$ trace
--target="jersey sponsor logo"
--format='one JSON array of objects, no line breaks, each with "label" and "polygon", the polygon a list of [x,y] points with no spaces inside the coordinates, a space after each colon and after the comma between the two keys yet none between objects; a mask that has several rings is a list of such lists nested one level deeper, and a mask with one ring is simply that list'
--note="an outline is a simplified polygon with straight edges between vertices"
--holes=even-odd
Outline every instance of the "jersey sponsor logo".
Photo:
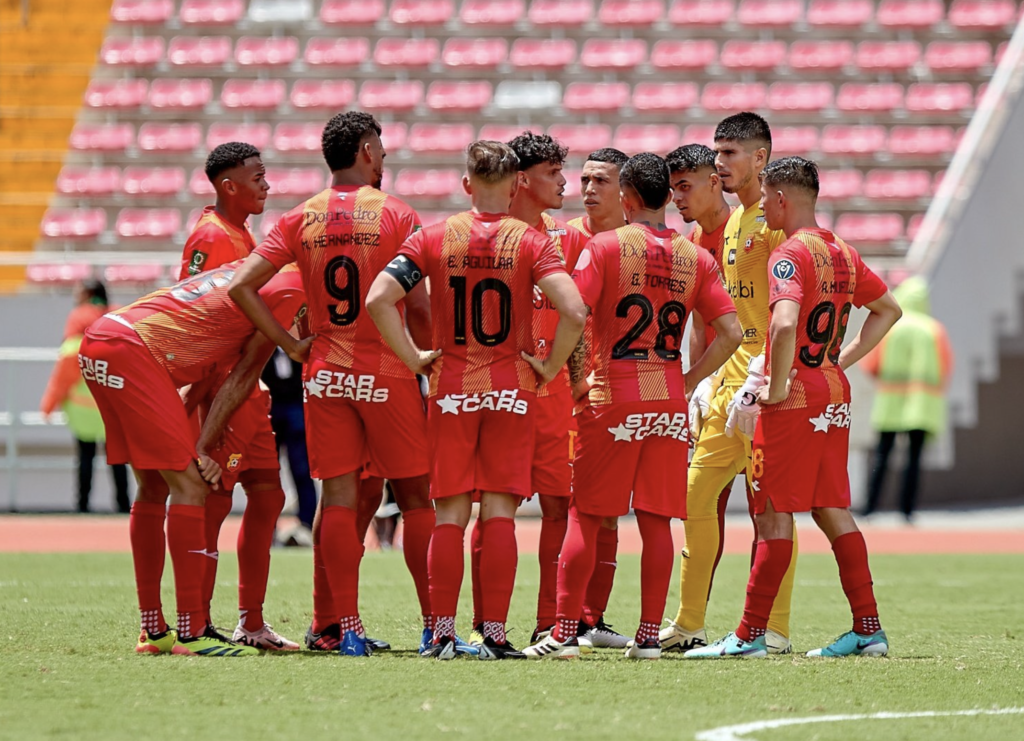
[{"label": "jersey sponsor logo", "polygon": [[795,266],[789,259],[780,259],[772,266],[772,275],[778,280],[788,280],[795,276]]},{"label": "jersey sponsor logo", "polygon": [[740,281],[736,282],[727,282],[725,287],[731,298],[736,299],[751,299],[755,298],[755,287],[753,281],[744,282]]},{"label": "jersey sponsor logo", "polygon": [[743,335],[744,339],[752,339],[757,337],[759,333],[757,327],[750,327],[744,331]]},{"label": "jersey sponsor logo", "polygon": [[308,210],[304,212],[304,226],[308,227],[314,224],[336,222],[352,223],[359,222],[376,222],[380,217],[379,212],[363,207],[359,207],[349,211],[343,208],[339,208],[324,211]]},{"label": "jersey sponsor logo", "polygon": [[444,398],[437,399],[436,402],[441,409],[442,414],[453,414],[457,416],[461,413],[472,413],[487,410],[524,415],[528,413],[529,405],[527,400],[518,398],[519,389],[495,391],[480,394],[446,394]]},{"label": "jersey sponsor logo", "polygon": [[200,250],[196,249],[192,253],[187,270],[189,275],[195,275],[203,271],[208,255]]},{"label": "jersey sponsor logo", "polygon": [[843,428],[849,429],[851,422],[850,407],[850,403],[844,403],[840,404],[829,404],[824,411],[817,416],[809,419],[809,421],[813,426],[815,432],[822,432],[827,433],[830,427]]},{"label": "jersey sponsor logo", "polygon": [[304,383],[304,398],[308,401],[309,397],[339,399],[349,399],[355,401],[377,403],[387,402],[389,389],[385,388],[375,388],[375,376],[366,374],[360,375],[322,369],[317,372],[315,376]]},{"label": "jersey sponsor logo", "polygon": [[620,257],[625,258],[639,257],[644,258],[649,262],[662,263],[685,269],[693,268],[697,261],[696,255],[690,255],[662,247],[649,249],[646,245],[620,244]]},{"label": "jersey sponsor logo", "polygon": [[607,428],[614,438],[614,442],[628,442],[639,441],[649,437],[668,437],[684,442],[688,441],[689,430],[686,418],[686,413],[676,412],[671,414],[664,412],[649,412],[645,413],[628,415],[625,421],[614,427]]},{"label": "jersey sponsor logo", "polygon": [[850,257],[841,253],[829,253],[825,254],[814,252],[812,256],[816,267],[853,268],[853,262]]},{"label": "jersey sponsor logo", "polygon": [[84,379],[112,389],[122,389],[124,386],[124,378],[120,376],[116,376],[109,373],[109,365],[108,361],[91,359],[80,354],[78,356],[80,369]]},{"label": "jersey sponsor logo", "polygon": [[548,236],[552,238],[558,237],[565,236],[567,233],[566,229],[562,228],[551,228],[546,230]]},{"label": "jersey sponsor logo", "polygon": [[237,469],[241,465],[242,454],[236,453],[230,455],[227,464],[227,468],[231,470]]}]

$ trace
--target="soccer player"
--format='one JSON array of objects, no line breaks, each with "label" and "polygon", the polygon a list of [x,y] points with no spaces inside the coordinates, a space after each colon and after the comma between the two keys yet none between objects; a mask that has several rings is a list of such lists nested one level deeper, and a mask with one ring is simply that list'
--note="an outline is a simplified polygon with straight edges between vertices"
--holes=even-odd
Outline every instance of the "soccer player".
[{"label": "soccer player", "polygon": [[[660,658],[658,630],[671,576],[673,557],[670,518],[686,516],[686,466],[688,443],[686,388],[717,368],[739,344],[741,336],[734,308],[719,279],[714,259],[665,225],[665,208],[671,196],[667,163],[656,155],[644,152],[629,159],[620,172],[621,199],[628,226],[593,237],[577,262],[574,279],[594,320],[594,382],[587,392],[589,403],[578,417],[579,431],[573,474],[573,498],[568,531],[559,562],[557,624],[552,634],[524,651],[531,658],[570,658],[580,655],[577,627],[584,592],[594,566],[597,536],[603,518],[635,511],[643,543],[641,566],[641,617],[635,640],[626,651],[627,658]],[[687,314],[698,308],[718,334],[703,356],[684,377],[681,361],[681,345]],[[581,343],[569,361],[573,388],[587,388],[582,369],[586,343]]]},{"label": "soccer player", "polygon": [[[255,655],[257,649],[228,642],[207,625],[202,599],[202,582],[207,560],[204,526],[207,482],[216,484],[221,470],[208,454],[239,404],[250,394],[273,348],[228,298],[227,287],[237,266],[236,262],[160,290],[101,318],[87,331],[79,353],[80,367],[105,421],[109,461],[131,463],[140,485],[130,521],[131,542],[143,629],[136,649],[140,653],[185,653],[219,656]],[[269,310],[289,326],[304,309],[305,296],[297,271],[288,271],[262,288]],[[198,441],[177,388],[217,380],[222,368],[234,367],[216,395]],[[166,539],[174,568],[178,609],[177,632],[168,628],[162,613],[159,587],[164,564],[164,519],[167,523]],[[308,346],[309,339],[295,343],[299,354]]]},{"label": "soccer player", "polygon": [[[482,525],[480,576],[484,638],[479,650],[479,659],[525,658],[507,639],[505,626],[517,565],[514,517],[520,501],[533,493],[531,473],[538,385],[554,381],[583,331],[585,312],[578,293],[550,239],[506,213],[519,185],[519,161],[513,149],[499,142],[477,141],[469,145],[463,187],[472,199],[473,208],[413,235],[372,286],[366,305],[387,343],[415,373],[430,367],[428,422],[432,449],[431,494],[437,508],[437,524],[429,546],[430,598],[434,613],[434,646],[423,654],[442,660],[454,658],[456,609],[464,571],[463,541],[475,494],[479,495]],[[430,278],[433,315],[433,351],[418,349],[404,329],[395,305],[426,278]],[[542,361],[534,331],[533,286],[537,286],[560,314],[550,350]]]},{"label": "soccer player", "polygon": [[[278,270],[292,261],[301,269],[309,298],[309,322],[315,338],[304,372],[308,448],[313,477],[323,479],[319,533],[314,533],[314,617],[306,642],[318,645],[325,631],[339,632],[341,655],[364,656],[371,652],[358,610],[358,581],[364,541],[357,525],[360,472],[367,463],[374,474],[389,479],[405,518],[405,558],[417,588],[425,630],[431,629],[426,560],[435,515],[428,498],[426,420],[420,388],[415,376],[384,342],[363,306],[372,279],[394,257],[400,245],[421,226],[417,214],[405,203],[380,191],[385,152],[380,139],[381,125],[368,113],[355,111],[336,115],[327,123],[322,136],[323,155],[332,173],[332,186],[286,213],[237,274],[229,293],[260,330],[292,356],[296,340],[272,317],[256,291]],[[429,337],[429,302],[422,286],[404,301],[409,331],[422,338]]]},{"label": "soccer player", "polygon": [[[862,261],[858,253],[833,233],[817,226],[814,209],[819,188],[817,166],[801,157],[786,157],[766,166],[761,182],[762,206],[768,228],[783,230],[788,238],[769,260],[770,318],[766,352],[766,384],[757,390],[761,410],[753,440],[752,476],[758,532],[756,559],[750,577],[742,620],[737,630],[712,645],[687,651],[686,658],[765,657],[769,650],[764,638],[773,601],[792,559],[793,513],[810,511],[815,522],[829,538],[839,569],[840,579],[853,614],[853,628],[827,647],[810,651],[807,656],[886,655],[889,641],[880,626],[864,539],[850,512],[850,488],[847,467],[850,421],[850,386],[844,372],[878,344],[902,313],[883,282]],[[844,349],[842,345],[853,306],[867,308],[870,313],[857,337]]]},{"label": "soccer player", "polygon": [[619,194],[619,171],[628,158],[623,152],[612,148],[602,148],[589,154],[581,173],[581,192],[586,215],[570,220],[569,225],[580,231],[588,238],[605,231],[610,231],[625,225]]}]

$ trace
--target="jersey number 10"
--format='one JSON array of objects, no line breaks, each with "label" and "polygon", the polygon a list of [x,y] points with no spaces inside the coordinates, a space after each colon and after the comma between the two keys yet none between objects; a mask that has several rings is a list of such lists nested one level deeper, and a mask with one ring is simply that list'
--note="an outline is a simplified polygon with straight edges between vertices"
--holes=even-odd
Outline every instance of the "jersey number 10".
[{"label": "jersey number 10", "polygon": [[[477,282],[473,287],[470,298],[470,317],[472,333],[477,342],[486,346],[494,346],[503,343],[509,336],[511,329],[512,297],[511,291],[505,283],[495,278],[486,278]],[[451,276],[448,285],[454,290],[454,340],[457,345],[465,345],[467,341],[466,308],[467,300],[467,278],[463,276]],[[484,297],[489,292],[494,292],[498,300],[498,327],[496,332],[488,333],[484,327]]]}]

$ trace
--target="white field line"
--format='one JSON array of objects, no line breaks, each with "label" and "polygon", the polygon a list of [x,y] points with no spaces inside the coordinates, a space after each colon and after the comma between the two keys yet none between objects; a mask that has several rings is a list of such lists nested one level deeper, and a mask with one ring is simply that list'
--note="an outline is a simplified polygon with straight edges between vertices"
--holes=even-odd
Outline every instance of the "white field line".
[{"label": "white field line", "polygon": [[747,734],[789,726],[819,723],[830,723],[863,720],[883,720],[936,717],[994,715],[1024,715],[1024,708],[1015,707],[999,709],[978,709],[955,711],[883,712],[871,714],[819,716],[815,717],[766,720],[716,728],[698,732],[695,737],[697,741],[757,741]]}]

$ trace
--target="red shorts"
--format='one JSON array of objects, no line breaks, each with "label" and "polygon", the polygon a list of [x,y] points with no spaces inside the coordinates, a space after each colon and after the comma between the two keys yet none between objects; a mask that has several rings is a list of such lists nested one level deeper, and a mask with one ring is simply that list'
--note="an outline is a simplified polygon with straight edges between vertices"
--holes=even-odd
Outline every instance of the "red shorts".
[{"label": "red shorts", "polygon": [[367,464],[375,475],[391,480],[426,475],[429,470],[424,404],[418,381],[414,378],[402,379],[355,372],[315,359],[306,365],[304,370],[306,435],[312,477],[320,479],[329,479],[355,471]]},{"label": "red shorts", "polygon": [[534,407],[535,440],[532,471],[532,493],[538,493],[546,496],[569,497],[571,492],[573,441],[571,433],[576,431],[576,423],[573,414],[574,403],[570,392],[566,390],[553,395],[537,398]]},{"label": "red shorts", "polygon": [[476,395],[450,394],[430,398],[428,408],[428,424],[432,457],[430,492],[431,499],[439,499],[470,492],[488,492],[505,493],[524,498],[532,496],[531,469],[533,457],[535,394],[517,389]]},{"label": "red shorts", "polygon": [[686,518],[687,456],[688,450],[687,403],[679,400],[625,402],[597,407],[588,406],[576,416],[579,426],[572,480],[573,504],[582,513],[606,517],[625,515],[631,508],[659,515],[678,518]]},{"label": "red shorts", "polygon": [[763,413],[759,417],[753,440],[751,471],[755,513],[764,513],[768,499],[777,512],[809,512],[813,507],[849,508],[851,500],[847,463],[849,446],[849,404],[822,404],[807,408]]},{"label": "red shorts", "polygon": [[222,472],[221,488],[229,493],[244,472],[254,470],[280,471],[280,467],[275,438],[269,417],[270,394],[262,388],[245,400],[231,417],[224,435],[223,444],[211,452],[211,457],[221,466]]},{"label": "red shorts", "polygon": [[130,463],[135,469],[184,471],[197,458],[194,431],[174,383],[133,330],[112,320],[100,318],[104,337],[100,339],[86,336],[80,345],[79,360],[83,375],[100,411],[105,426],[107,459],[110,464]]}]

